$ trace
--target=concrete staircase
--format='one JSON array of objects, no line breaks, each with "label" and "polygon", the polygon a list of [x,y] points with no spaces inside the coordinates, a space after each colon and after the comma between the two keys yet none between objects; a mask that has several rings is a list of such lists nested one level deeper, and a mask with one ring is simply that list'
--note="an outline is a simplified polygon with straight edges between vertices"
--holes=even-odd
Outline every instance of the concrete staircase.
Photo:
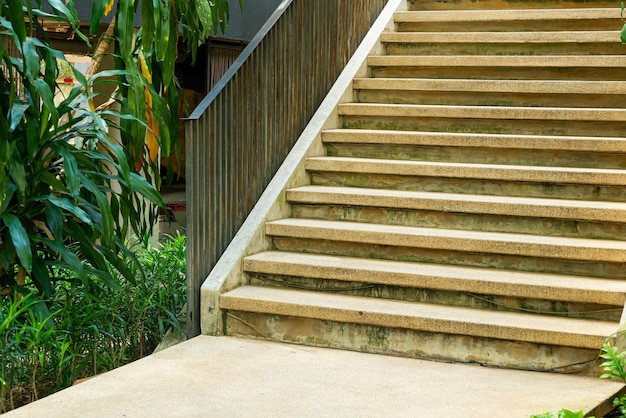
[{"label": "concrete staircase", "polygon": [[382,34],[386,54],[368,58],[370,77],[353,80],[358,102],[338,105],[343,128],[324,131],[322,137],[328,155],[306,159],[311,184],[288,190],[284,199],[291,205],[292,217],[266,223],[265,235],[272,239],[274,250],[249,256],[243,261],[248,284],[220,295],[226,333],[369,352],[533,370],[596,374],[598,348],[606,337],[616,332],[626,297],[626,108],[626,48],[619,43],[620,15],[613,1],[514,2],[496,0],[422,1],[395,15],[396,31]]}]

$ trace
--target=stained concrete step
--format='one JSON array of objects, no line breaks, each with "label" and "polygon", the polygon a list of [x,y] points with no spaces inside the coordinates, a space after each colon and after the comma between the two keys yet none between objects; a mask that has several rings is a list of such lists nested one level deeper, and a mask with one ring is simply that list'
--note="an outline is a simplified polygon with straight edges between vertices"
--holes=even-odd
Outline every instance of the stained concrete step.
[{"label": "stained concrete step", "polygon": [[497,55],[377,55],[368,56],[368,64],[373,77],[404,77],[457,78],[488,79],[503,79],[507,80],[520,79],[605,80],[625,80],[626,76],[622,70],[626,65],[626,56],[620,55],[577,55],[535,55],[531,56]]},{"label": "stained concrete step", "polygon": [[376,129],[389,129],[423,131],[523,134],[546,135],[593,136],[600,132],[605,136],[622,136],[626,129],[626,109],[537,107],[497,106],[471,106],[351,103],[338,105],[338,112],[342,119],[344,128]]},{"label": "stained concrete step", "polygon": [[403,176],[449,177],[454,178],[468,178],[522,182],[551,183],[562,183],[621,186],[626,184],[626,170],[564,167],[520,166],[508,165],[453,163],[355,158],[341,157],[314,157],[306,160],[306,170],[319,172],[323,171],[351,173],[373,173]]},{"label": "stained concrete step", "polygon": [[435,146],[510,149],[547,150],[618,153],[626,153],[626,138],[589,136],[585,137],[567,136],[514,135],[496,134],[483,134],[440,132],[421,132],[382,130],[350,129],[330,129],[322,132],[322,139],[324,143],[366,144],[397,145]]},{"label": "stained concrete step", "polygon": [[503,31],[532,30],[538,31],[615,30],[621,27],[620,14],[619,8],[613,8],[539,9],[469,10],[425,11],[402,11],[394,13],[394,19],[397,31],[404,32],[429,31],[490,31],[499,30]]},{"label": "stained concrete step", "polygon": [[344,322],[458,335],[463,335],[571,347],[597,349],[608,335],[616,332],[617,322],[566,318],[483,310],[362,297],[350,296],[298,290],[251,286],[244,286],[220,295],[220,307],[225,310],[261,313],[285,316],[310,318],[336,322]]},{"label": "stained concrete step", "polygon": [[614,1],[606,0],[590,0],[583,2],[579,0],[529,0],[517,1],[513,4],[508,0],[456,0],[452,1],[430,0],[409,0],[409,10],[414,11],[437,10],[500,10],[513,8],[526,10],[539,9],[558,9],[581,8],[614,8],[616,5]]},{"label": "stained concrete step", "polygon": [[360,103],[431,104],[522,106],[608,108],[620,108],[626,100],[626,85],[623,81],[547,80],[510,80],[414,78],[356,78],[353,85]]},{"label": "stained concrete step", "polygon": [[333,280],[373,284],[467,292],[523,298],[623,306],[626,301],[626,281],[540,273],[531,273],[458,266],[406,262],[274,251],[268,251],[244,258],[244,271],[258,274],[299,277],[317,280]]},{"label": "stained concrete step", "polygon": [[541,31],[521,32],[386,32],[381,35],[381,41],[384,45],[387,54],[392,55],[497,55],[575,55],[585,54],[592,55],[610,55],[626,53],[626,47],[620,43],[620,28],[616,25],[616,30],[608,31]]},{"label": "stained concrete step", "polygon": [[613,240],[590,239],[477,231],[413,227],[397,225],[387,225],[363,223],[289,218],[266,223],[266,235],[273,237],[284,237],[317,240],[424,248],[464,252],[474,252],[572,260],[615,263],[626,262],[626,242]]},{"label": "stained concrete step", "polygon": [[322,136],[328,156],[450,162],[513,165],[604,168],[621,169],[626,168],[626,139],[605,137],[580,137],[529,135],[464,134],[454,133],[397,131],[366,129],[337,129],[323,132]]},{"label": "stained concrete step", "polygon": [[461,213],[492,214],[511,216],[614,222],[626,222],[626,203],[612,202],[603,202],[557,199],[549,199],[480,195],[424,192],[346,187],[304,186],[287,190],[286,195],[287,201],[293,204],[310,204],[362,206]]}]

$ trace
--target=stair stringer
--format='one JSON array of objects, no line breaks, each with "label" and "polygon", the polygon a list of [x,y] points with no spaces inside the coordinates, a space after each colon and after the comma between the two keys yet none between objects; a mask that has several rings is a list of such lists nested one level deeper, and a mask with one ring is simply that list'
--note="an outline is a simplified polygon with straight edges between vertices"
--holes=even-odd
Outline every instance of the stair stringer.
[{"label": "stair stringer", "polygon": [[290,217],[292,211],[285,198],[285,193],[288,188],[310,184],[310,179],[304,168],[304,159],[327,154],[321,140],[321,131],[341,127],[337,108],[340,103],[354,103],[353,79],[359,77],[364,77],[368,71],[367,58],[373,53],[381,53],[384,47],[379,40],[383,32],[394,30],[394,12],[408,10],[407,0],[390,0],[340,75],[330,91],[300,136],[278,171],[229,245],[201,286],[201,307],[200,318],[202,334],[213,335],[222,335],[224,329],[221,310],[219,306],[219,295],[247,283],[243,270],[243,257],[271,249],[271,242],[265,233],[265,222]]}]

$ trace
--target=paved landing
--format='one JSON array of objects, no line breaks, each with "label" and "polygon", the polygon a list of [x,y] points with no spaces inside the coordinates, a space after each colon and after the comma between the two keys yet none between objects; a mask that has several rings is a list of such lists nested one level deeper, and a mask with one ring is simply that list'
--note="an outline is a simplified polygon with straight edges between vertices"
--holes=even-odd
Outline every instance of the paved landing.
[{"label": "paved landing", "polygon": [[589,411],[622,389],[622,384],[584,377],[497,369],[465,364],[451,364],[235,338],[201,336],[126,366],[102,375],[6,414],[6,418],[31,417],[360,417],[528,417],[534,413],[555,412],[561,408]]}]

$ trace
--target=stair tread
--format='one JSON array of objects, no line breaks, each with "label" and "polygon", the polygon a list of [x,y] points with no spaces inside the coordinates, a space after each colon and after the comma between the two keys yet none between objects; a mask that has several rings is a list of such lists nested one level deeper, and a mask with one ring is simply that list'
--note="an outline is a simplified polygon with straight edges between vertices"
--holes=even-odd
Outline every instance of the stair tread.
[{"label": "stair tread", "polygon": [[626,84],[622,81],[611,81],[533,80],[457,79],[399,78],[355,78],[353,87],[358,90],[363,89],[390,90],[431,91],[448,91],[481,92],[501,93],[501,92],[545,94],[626,94]]},{"label": "stair tread", "polygon": [[323,171],[361,173],[370,173],[411,176],[466,178],[528,182],[551,182],[581,184],[612,185],[623,186],[626,182],[626,170],[616,169],[532,166],[440,162],[343,157],[313,157],[305,159],[305,168],[310,171]]},{"label": "stair tread", "polygon": [[222,309],[258,312],[281,315],[297,316],[342,322],[347,322],[427,331],[476,336],[588,348],[598,348],[606,336],[614,333],[617,328],[617,322],[523,314],[512,312],[496,312],[485,310],[355,296],[350,296],[308,291],[252,286],[242,286],[220,296],[220,305]]},{"label": "stair tread", "polygon": [[338,105],[339,116],[376,116],[399,117],[491,119],[540,120],[590,121],[626,122],[626,109],[606,108],[579,108],[545,107],[497,106],[476,106],[397,104],[346,103]]},{"label": "stair tread", "polygon": [[585,42],[615,43],[616,46],[621,46],[619,29],[614,31],[561,31],[495,32],[491,31],[479,32],[386,32],[381,35],[381,42],[386,43],[458,43],[516,43],[520,44],[535,43],[568,43],[575,44]]},{"label": "stair tread", "polygon": [[249,272],[320,279],[349,281],[431,289],[435,289],[564,301],[595,303],[622,306],[626,300],[626,281],[540,273],[532,273],[472,267],[372,259],[278,251],[269,251],[246,257],[244,261],[244,270]]},{"label": "stair tread", "polygon": [[338,204],[354,206],[368,206],[437,211],[536,217],[549,218],[590,220],[612,222],[626,222],[626,203],[614,202],[537,198],[447,193],[349,187],[313,186],[300,187],[287,190],[286,198],[290,203],[319,204]]},{"label": "stair tread", "polygon": [[395,23],[441,22],[490,21],[550,20],[580,20],[603,19],[614,19],[619,20],[620,14],[620,8],[578,8],[564,9],[521,9],[453,10],[421,11],[400,11],[393,14]]},{"label": "stair tread", "polygon": [[369,67],[392,66],[446,66],[469,67],[479,66],[496,67],[569,67],[592,68],[600,67],[617,68],[626,67],[626,56],[618,55],[599,55],[595,56],[577,55],[541,55],[530,56],[508,55],[384,55],[369,55],[368,60]]},{"label": "stair tread", "polygon": [[402,131],[364,129],[330,129],[322,132],[322,140],[327,143],[383,144],[396,145],[429,145],[459,147],[474,147],[552,150],[568,150],[602,152],[615,152],[622,153],[626,152],[626,138],[610,137],[564,136],[536,135],[491,134],[473,133]]},{"label": "stair tread", "polygon": [[266,223],[266,236],[283,237],[351,242],[407,247],[415,247],[442,250],[461,251],[538,257],[603,262],[626,262],[626,242],[614,240],[545,236],[538,235],[420,227],[366,223],[292,218],[286,218]]}]

